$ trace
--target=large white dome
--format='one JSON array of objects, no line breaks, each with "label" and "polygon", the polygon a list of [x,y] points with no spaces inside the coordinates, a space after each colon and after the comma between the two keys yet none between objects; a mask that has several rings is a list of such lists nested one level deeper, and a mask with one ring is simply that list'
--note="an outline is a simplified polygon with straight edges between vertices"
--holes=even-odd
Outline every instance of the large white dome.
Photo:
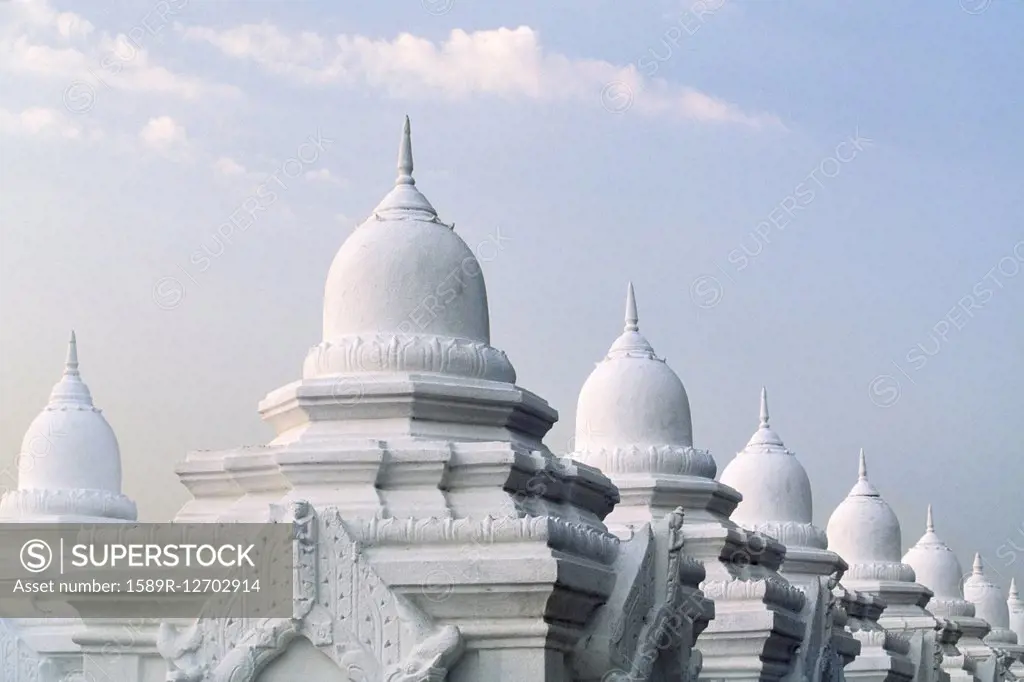
[{"label": "large white dome", "polygon": [[403,131],[396,184],[367,220],[352,233],[334,257],[325,286],[322,342],[312,349],[304,362],[303,377],[312,378],[371,372],[427,372],[515,383],[515,371],[505,354],[489,345],[489,314],[484,276],[476,256],[450,225],[441,222],[431,204],[414,185],[410,124],[407,116]]},{"label": "large white dome", "polygon": [[625,329],[611,347],[607,355],[595,368],[582,387],[577,403],[575,446],[577,451],[612,449],[626,445],[638,447],[655,446],[692,446],[693,441],[689,401],[684,386],[674,371],[661,359],[656,356],[650,344],[639,332],[634,292],[631,283],[628,288]]},{"label": "large white dome", "polygon": [[489,317],[485,284],[480,266],[473,252],[452,228],[440,221],[434,208],[414,185],[409,121],[406,117],[399,159],[399,175],[395,186],[363,224],[345,241],[331,265],[325,288],[323,330],[323,341],[332,341],[346,336],[381,333],[428,334],[489,343]]},{"label": "large white dome", "polygon": [[916,576],[917,582],[932,590],[936,599],[943,600],[957,600],[961,599],[960,586],[964,574],[962,567],[955,553],[939,537],[935,532],[931,505],[927,512],[926,532],[913,547],[908,550],[901,561],[913,568]]},{"label": "large white dome", "polygon": [[805,469],[793,453],[785,448],[783,441],[770,426],[766,390],[762,387],[760,415],[760,426],[743,450],[724,468],[719,481],[740,492],[744,497],[730,518],[738,524],[774,535],[787,545],[825,548],[827,544],[825,533],[812,524],[813,509],[811,485]]},{"label": "large white dome", "polygon": [[866,462],[863,451],[861,451],[859,480],[832,514],[826,528],[830,550],[838,552],[853,568],[854,564],[891,563],[899,564],[902,550],[900,524],[894,512],[868,480]]}]

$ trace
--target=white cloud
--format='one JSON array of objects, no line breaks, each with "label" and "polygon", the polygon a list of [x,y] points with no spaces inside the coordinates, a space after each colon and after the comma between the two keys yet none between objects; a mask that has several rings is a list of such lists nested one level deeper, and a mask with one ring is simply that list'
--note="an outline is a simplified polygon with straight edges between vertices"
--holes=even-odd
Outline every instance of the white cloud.
[{"label": "white cloud", "polygon": [[[57,12],[44,0],[14,0],[0,5],[0,71],[67,80],[71,86],[76,81],[86,82],[93,89],[105,88],[136,92],[162,93],[193,100],[208,94],[227,95],[239,94],[236,88],[207,82],[202,79],[173,72],[154,63],[145,47],[148,42],[156,42],[161,31],[170,31],[169,16],[157,17],[148,14],[126,32],[113,35],[98,30],[83,16],[70,12]],[[170,8],[178,3],[173,1],[165,4]]]},{"label": "white cloud", "polygon": [[573,58],[544,48],[536,31],[526,26],[469,32],[455,28],[446,40],[438,43],[403,32],[391,41],[355,35],[340,35],[331,41],[311,32],[288,34],[268,22],[220,30],[204,27],[183,28],[185,38],[210,44],[229,57],[253,61],[266,70],[305,84],[341,83],[381,89],[396,97],[443,97],[455,99],[482,94],[506,98],[592,102],[614,111],[632,108],[640,114],[668,116],[706,122],[729,122],[754,127],[781,126],[779,119],[772,115],[746,112],[738,106],[692,88],[675,85],[659,78],[646,78],[632,65],[617,65],[601,60]]},{"label": "white cloud", "polygon": [[149,120],[139,133],[139,138],[144,144],[152,149],[165,154],[180,153],[184,151],[188,144],[187,133],[184,127],[168,116],[161,116]]},{"label": "white cloud", "polygon": [[325,168],[320,168],[322,169],[311,170],[304,173],[304,176],[307,180],[341,186],[345,184],[343,180],[333,175],[329,169]]},{"label": "white cloud", "polygon": [[19,113],[11,112],[0,108],[0,133],[12,135],[30,136],[59,137],[78,140],[86,137],[85,131],[79,123],[71,120],[61,112],[53,109],[41,107],[30,107]]},{"label": "white cloud", "polygon": [[228,157],[220,157],[213,164],[215,170],[221,174],[227,176],[245,176],[248,172],[246,167],[240,163]]}]

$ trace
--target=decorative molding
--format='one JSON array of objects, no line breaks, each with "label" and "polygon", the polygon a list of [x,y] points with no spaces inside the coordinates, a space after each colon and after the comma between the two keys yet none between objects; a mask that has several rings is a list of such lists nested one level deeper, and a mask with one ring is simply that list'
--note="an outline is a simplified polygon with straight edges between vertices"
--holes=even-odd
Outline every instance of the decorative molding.
[{"label": "decorative molding", "polygon": [[711,452],[690,447],[671,445],[657,445],[643,446],[631,445],[609,449],[590,450],[586,449],[573,453],[573,458],[593,467],[600,469],[605,475],[657,474],[714,478],[718,469]]},{"label": "decorative molding", "polygon": [[480,520],[430,517],[425,519],[376,518],[345,522],[346,529],[357,542],[365,546],[459,544],[495,544],[546,540],[550,548],[585,557],[606,565],[613,563],[618,552],[619,542],[617,537],[599,528],[555,517],[544,516],[506,517],[495,519],[489,515]]},{"label": "decorative molding", "polygon": [[342,375],[372,372],[423,372],[438,373],[514,384],[516,380],[515,370],[504,352],[483,343],[466,339],[417,334],[367,334],[324,341],[310,350],[303,364],[303,377],[307,379],[335,375]]},{"label": "decorative molding", "polygon": [[822,550],[827,549],[828,541],[826,532],[811,523],[802,523],[794,521],[768,521],[751,524],[751,529],[772,537],[788,547],[809,547]]},{"label": "decorative molding", "polygon": [[853,580],[880,580],[911,583],[915,582],[916,578],[914,571],[909,565],[899,562],[870,562],[866,563],[852,563],[847,570],[846,577]]},{"label": "decorative molding", "polygon": [[705,581],[701,586],[704,593],[710,598],[716,601],[721,600],[727,601],[756,600],[766,604],[777,605],[797,613],[802,611],[806,602],[806,595],[783,578],[769,574],[743,579]]},{"label": "decorative molding", "polygon": [[[444,679],[449,668],[457,662],[464,648],[461,635],[455,626],[438,626],[413,606],[391,592],[360,553],[358,543],[348,533],[337,510],[316,511],[307,501],[295,501],[286,509],[274,507],[274,520],[294,524],[292,618],[201,619],[183,632],[165,622],[161,626],[156,647],[169,664],[168,682],[255,682],[260,672],[273,660],[284,653],[295,637],[303,636],[351,677],[396,682],[421,682]],[[403,623],[417,642],[402,659]]]},{"label": "decorative molding", "polygon": [[137,520],[137,508],[135,503],[125,495],[102,490],[76,489],[72,490],[26,489],[8,491],[0,500],[0,517],[24,519],[34,515],[67,515],[96,517],[130,521]]}]

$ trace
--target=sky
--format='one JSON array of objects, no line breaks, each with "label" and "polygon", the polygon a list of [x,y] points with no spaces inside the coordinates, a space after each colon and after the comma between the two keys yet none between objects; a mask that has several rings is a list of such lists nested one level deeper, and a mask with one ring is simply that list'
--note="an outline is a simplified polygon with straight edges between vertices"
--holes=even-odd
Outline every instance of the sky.
[{"label": "sky", "polygon": [[[121,442],[125,492],[138,501],[142,520],[169,519],[188,497],[173,471],[188,451],[268,442],[273,435],[255,411],[268,391],[299,378],[305,352],[320,340],[324,280],[335,251],[391,187],[403,115],[412,119],[417,185],[470,246],[501,244],[480,257],[489,293],[492,344],[508,353],[522,386],[549,400],[561,416],[545,443],[559,455],[570,448],[578,390],[621,329],[626,282],[636,287],[641,330],[680,376],[690,396],[696,446],[712,451],[721,470],[757,429],[759,389],[767,385],[773,426],[806,467],[813,484],[815,521],[822,526],[856,481],[858,449],[865,448],[871,479],[901,519],[905,549],[924,532],[926,505],[934,504],[936,527],[967,569],[978,551],[997,582],[1024,581],[1024,450],[1019,436],[1024,380],[1024,181],[1020,94],[1024,89],[1024,3],[975,0],[917,3],[705,0],[703,5],[673,2],[431,0],[370,3],[252,0],[85,3],[7,0],[0,5],[0,462],[8,487],[22,436],[60,375],[70,328],[77,331],[81,371]],[[276,188],[275,199],[249,222],[229,222],[263,184]]]}]

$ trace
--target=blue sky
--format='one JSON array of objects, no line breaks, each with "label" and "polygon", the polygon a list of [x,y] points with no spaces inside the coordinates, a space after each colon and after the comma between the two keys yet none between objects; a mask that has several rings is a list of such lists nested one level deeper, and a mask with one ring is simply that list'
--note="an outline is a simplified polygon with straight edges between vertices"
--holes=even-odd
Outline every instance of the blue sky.
[{"label": "blue sky", "polygon": [[[1024,208],[1020,93],[1024,88],[1024,5],[982,0],[923,4],[707,1],[702,15],[680,3],[411,1],[382,3],[167,1],[76,4],[54,0],[0,5],[0,348],[0,461],[14,460],[23,434],[59,375],[69,328],[77,329],[83,374],[121,440],[126,488],[149,520],[169,517],[186,498],[172,471],[188,450],[268,441],[254,407],[266,392],[298,377],[305,351],[319,341],[324,277],[335,250],[391,186],[402,115],[412,116],[419,188],[473,248],[500,233],[503,247],[485,262],[494,344],[509,353],[522,385],[547,398],[563,417],[546,442],[558,453],[571,441],[577,390],[620,330],[626,280],[636,285],[642,331],[682,377],[691,398],[696,445],[712,450],[721,469],[756,429],[760,385],[769,388],[773,425],[806,466],[814,484],[816,521],[822,525],[855,481],[857,450],[865,447],[872,479],[901,517],[906,547],[923,533],[926,504],[934,503],[937,528],[967,567],[978,550],[997,579],[1024,578],[1024,467],[1018,426],[1024,373]],[[256,221],[219,242],[216,230],[276,172],[278,196]]]}]

